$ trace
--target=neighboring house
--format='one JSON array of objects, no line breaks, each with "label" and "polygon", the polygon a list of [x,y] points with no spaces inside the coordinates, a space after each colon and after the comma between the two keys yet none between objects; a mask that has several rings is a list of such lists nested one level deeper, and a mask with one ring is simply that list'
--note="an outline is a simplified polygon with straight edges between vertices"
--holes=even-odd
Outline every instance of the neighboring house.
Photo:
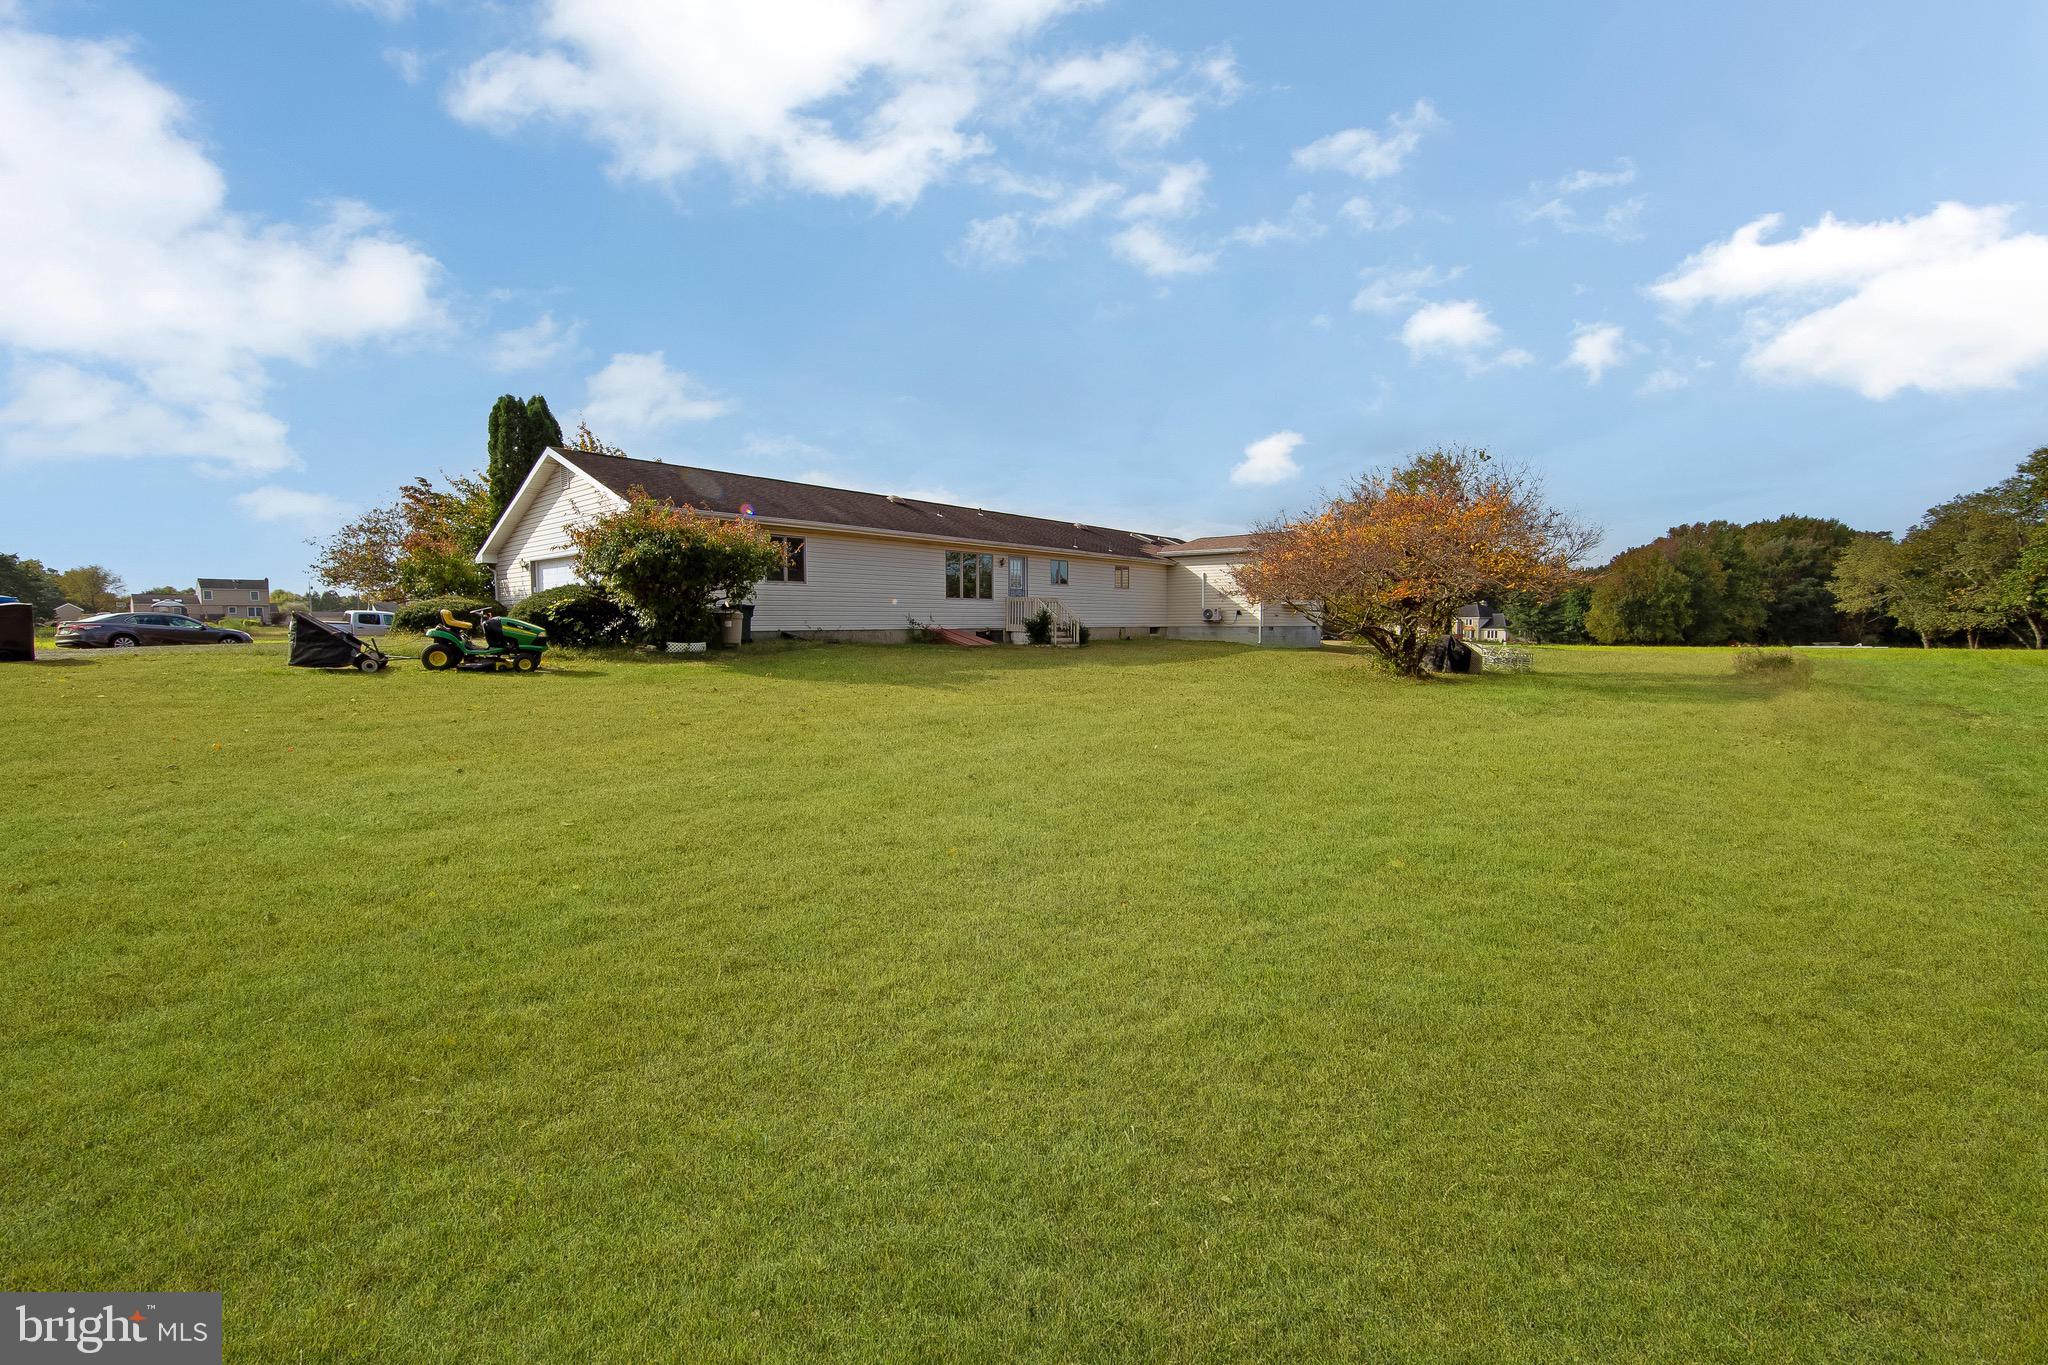
[{"label": "neighboring house", "polygon": [[69,602],[64,602],[54,609],[53,616],[59,622],[68,622],[78,620],[90,614],[83,608]]},{"label": "neighboring house", "polygon": [[911,621],[1024,638],[1023,622],[1042,606],[1102,637],[1160,636],[1314,646],[1320,632],[1299,614],[1244,599],[1230,571],[1243,557],[1242,537],[1213,537],[1196,541],[948,504],[573,450],[549,449],[538,461],[475,556],[493,569],[496,597],[509,605],[536,591],[580,581],[569,526],[624,505],[632,488],[714,515],[751,517],[789,548],[789,565],[755,589],[754,630],[844,640],[906,640]]},{"label": "neighboring house", "polygon": [[218,579],[200,578],[197,582],[198,601],[195,608],[188,613],[203,621],[215,621],[227,618],[247,618],[269,625],[275,620],[276,610],[270,600],[270,587],[267,579]]},{"label": "neighboring house", "polygon": [[190,595],[174,596],[153,594],[149,595],[131,595],[124,606],[117,609],[129,612],[146,612],[175,614],[196,617],[198,604],[195,596]]},{"label": "neighboring house", "polygon": [[1504,614],[1493,604],[1481,601],[1460,608],[1453,618],[1453,632],[1459,639],[1489,642],[1506,642],[1509,637],[1508,621]]}]

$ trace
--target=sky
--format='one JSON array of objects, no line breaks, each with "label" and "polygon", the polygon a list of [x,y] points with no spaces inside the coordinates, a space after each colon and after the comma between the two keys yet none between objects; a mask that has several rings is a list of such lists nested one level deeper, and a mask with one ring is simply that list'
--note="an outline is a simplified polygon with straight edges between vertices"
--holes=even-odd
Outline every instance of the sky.
[{"label": "sky", "polygon": [[1443,443],[1482,446],[1541,475],[1554,501],[1604,528],[1609,552],[1693,520],[1827,514],[1868,530],[1904,530],[1928,505],[1997,480],[2048,435],[2048,125],[2037,90],[2048,52],[2048,8],[2037,4],[1414,5],[1001,0],[0,0],[0,548],[62,568],[97,561],[139,588],[227,575],[306,585],[307,543],[415,476],[481,468],[487,412],[499,393],[545,394],[556,413],[637,455],[1178,535],[1221,533],[1301,509],[1361,472]]}]

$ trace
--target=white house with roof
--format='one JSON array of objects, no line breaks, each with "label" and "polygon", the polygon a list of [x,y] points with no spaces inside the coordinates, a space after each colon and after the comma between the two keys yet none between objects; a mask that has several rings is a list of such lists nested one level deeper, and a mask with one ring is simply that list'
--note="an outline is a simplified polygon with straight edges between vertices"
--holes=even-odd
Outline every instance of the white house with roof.
[{"label": "white house with roof", "polygon": [[511,604],[536,591],[580,581],[568,529],[581,520],[623,507],[632,488],[709,514],[752,518],[787,546],[789,567],[756,587],[754,631],[839,640],[899,641],[909,638],[911,622],[1023,638],[1023,623],[1042,608],[1053,615],[1060,634],[1069,640],[1080,625],[1099,638],[1158,636],[1303,646],[1319,644],[1318,628],[1284,606],[1251,601],[1238,589],[1231,569],[1245,557],[1244,537],[1179,538],[576,450],[550,449],[542,455],[475,556],[492,569],[498,600]]}]

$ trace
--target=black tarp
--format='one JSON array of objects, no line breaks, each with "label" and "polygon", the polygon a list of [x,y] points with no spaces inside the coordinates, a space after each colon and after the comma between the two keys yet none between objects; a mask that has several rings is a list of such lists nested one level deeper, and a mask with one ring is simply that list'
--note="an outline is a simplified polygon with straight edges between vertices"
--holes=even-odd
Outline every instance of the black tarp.
[{"label": "black tarp", "polygon": [[292,616],[289,666],[321,668],[344,668],[353,667],[362,649],[355,640],[330,625],[302,612],[294,612]]},{"label": "black tarp", "polygon": [[1474,651],[1463,641],[1448,633],[1426,649],[1423,657],[1424,667],[1437,672],[1468,673],[1474,671]]},{"label": "black tarp", "polygon": [[0,662],[19,661],[33,661],[35,657],[34,618],[32,605],[22,602],[0,603]]}]

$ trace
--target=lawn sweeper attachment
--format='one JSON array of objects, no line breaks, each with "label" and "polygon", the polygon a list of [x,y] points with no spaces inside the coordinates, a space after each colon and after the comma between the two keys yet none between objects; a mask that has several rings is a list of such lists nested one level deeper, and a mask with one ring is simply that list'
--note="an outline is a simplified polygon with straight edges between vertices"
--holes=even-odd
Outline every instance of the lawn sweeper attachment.
[{"label": "lawn sweeper attachment", "polygon": [[304,612],[294,611],[291,618],[288,666],[333,669],[351,668],[366,673],[375,673],[388,666],[389,658],[373,644],[360,641],[353,636]]}]

